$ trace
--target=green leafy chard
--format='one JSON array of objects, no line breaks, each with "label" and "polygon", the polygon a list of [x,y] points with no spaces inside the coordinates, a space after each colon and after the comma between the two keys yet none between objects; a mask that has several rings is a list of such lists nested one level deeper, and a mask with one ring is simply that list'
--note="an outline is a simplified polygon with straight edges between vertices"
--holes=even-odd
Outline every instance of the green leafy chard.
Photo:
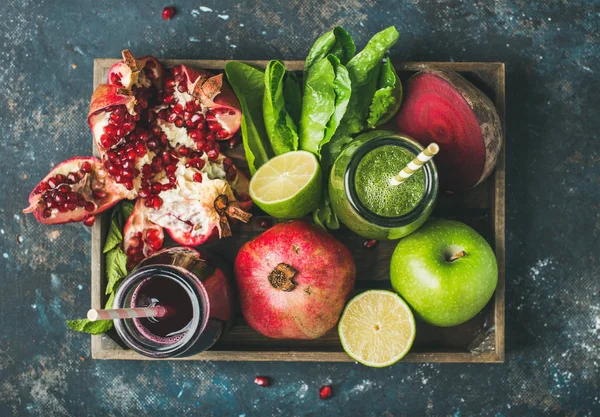
[{"label": "green leafy chard", "polygon": [[264,76],[264,72],[246,64],[239,62],[230,62],[225,65],[225,70],[228,80],[234,91],[240,103],[242,110],[242,120],[241,124],[242,138],[245,154],[251,174],[254,174],[258,168],[271,158],[274,154],[268,139],[263,116]]},{"label": "green leafy chard", "polygon": [[369,127],[374,128],[383,124],[390,120],[396,113],[399,109],[402,101],[402,84],[394,68],[389,59],[381,66],[377,90],[374,95],[369,110],[369,117],[367,121]]},{"label": "green leafy chard", "polygon": [[284,78],[284,84],[283,91],[286,109],[296,126],[299,126],[302,104],[302,95],[299,83],[295,73],[291,72],[287,72]]},{"label": "green leafy chard", "polygon": [[275,155],[278,155],[298,149],[298,136],[296,124],[286,108],[286,102],[284,94],[286,71],[284,65],[281,61],[273,60],[267,65],[264,76],[264,89],[263,110],[264,122],[271,146]]},{"label": "green leafy chard", "polygon": [[327,55],[332,54],[336,56],[344,66],[354,55],[356,50],[354,42],[351,36],[346,30],[341,27],[335,27],[334,29],[326,33],[316,40],[306,57],[303,77],[305,81],[309,70],[315,63],[325,59]]},{"label": "green leafy chard", "polygon": [[343,147],[351,140],[352,136],[362,131],[366,126],[371,102],[377,88],[377,84],[384,55],[397,41],[399,34],[394,27],[389,27],[373,36],[364,49],[353,57],[346,65],[352,85],[352,91],[349,104],[341,124],[327,147],[327,154],[326,163],[330,166]]},{"label": "green leafy chard", "polygon": [[299,145],[300,149],[311,152],[316,155],[320,155],[320,149],[328,122],[334,113],[335,107],[336,95],[334,87],[335,75],[335,71],[329,59],[322,59],[310,67],[305,84],[304,93],[302,101],[302,110],[300,124]]}]

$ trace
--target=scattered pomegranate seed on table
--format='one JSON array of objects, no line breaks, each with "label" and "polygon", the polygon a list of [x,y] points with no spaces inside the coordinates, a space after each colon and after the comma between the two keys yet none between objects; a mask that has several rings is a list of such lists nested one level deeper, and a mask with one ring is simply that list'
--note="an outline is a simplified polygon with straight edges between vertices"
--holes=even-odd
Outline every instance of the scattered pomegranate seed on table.
[{"label": "scattered pomegranate seed on table", "polygon": [[377,244],[377,240],[372,239],[370,240],[366,240],[363,244],[364,247],[367,248],[372,248],[376,246]]},{"label": "scattered pomegranate seed on table", "polygon": [[272,226],[272,220],[268,218],[263,218],[258,220],[260,221],[258,222],[259,226],[266,229]]},{"label": "scattered pomegranate seed on table", "polygon": [[268,387],[271,383],[271,381],[269,377],[263,376],[258,376],[254,379],[254,383],[262,387]]},{"label": "scattered pomegranate seed on table", "polygon": [[329,385],[325,385],[327,386],[323,386],[320,388],[319,395],[320,399],[323,400],[330,398],[332,395],[332,387]]},{"label": "scattered pomegranate seed on table", "polygon": [[174,16],[176,11],[174,7],[165,7],[162,12],[162,16],[163,20],[169,20]]}]

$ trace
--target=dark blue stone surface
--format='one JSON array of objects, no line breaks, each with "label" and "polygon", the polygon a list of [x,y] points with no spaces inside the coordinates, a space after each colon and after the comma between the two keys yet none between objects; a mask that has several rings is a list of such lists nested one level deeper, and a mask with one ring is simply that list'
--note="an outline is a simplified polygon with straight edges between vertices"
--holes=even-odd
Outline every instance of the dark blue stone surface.
[{"label": "dark blue stone surface", "polygon": [[[157,414],[163,416],[325,416],[599,416],[600,352],[600,162],[598,126],[600,5],[598,1],[544,1],[512,0],[486,1],[432,0],[390,1],[251,1],[237,4],[221,1],[176,2],[178,13],[171,22],[160,19],[164,1],[124,2],[5,0],[0,9],[0,408],[0,416],[124,416]],[[137,55],[152,54],[162,58],[303,59],[315,37],[335,25],[345,25],[361,48],[375,31],[395,24],[402,36],[390,54],[397,60],[502,61],[507,63],[507,267],[506,271],[507,351],[505,364],[399,364],[381,371],[351,364],[183,362],[127,362],[90,360],[90,337],[67,330],[64,319],[82,316],[89,306],[90,231],[80,224],[49,228],[20,213],[32,188],[52,166],[71,156],[91,154],[91,138],[85,118],[92,89],[93,58],[118,57],[122,48],[129,48]],[[275,385],[265,390],[251,383],[256,374],[272,375]],[[318,400],[318,387],[332,382],[336,394],[329,401]]]}]

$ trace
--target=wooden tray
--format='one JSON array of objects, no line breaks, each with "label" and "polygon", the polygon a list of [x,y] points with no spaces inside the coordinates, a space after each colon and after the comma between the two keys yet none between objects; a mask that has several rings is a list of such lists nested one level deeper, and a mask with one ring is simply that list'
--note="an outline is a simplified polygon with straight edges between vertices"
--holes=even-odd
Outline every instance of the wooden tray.
[{"label": "wooden tray", "polygon": [[[498,285],[494,297],[481,313],[467,323],[451,328],[438,328],[418,321],[416,339],[412,350],[403,360],[409,362],[504,362],[505,343],[505,151],[503,146],[495,171],[484,183],[464,193],[450,196],[440,195],[434,216],[458,219],[472,226],[485,237],[495,250],[499,269]],[[209,351],[183,359],[192,360],[346,362],[353,361],[343,351],[335,329],[319,339],[311,341],[277,340],[269,339],[253,331],[239,316],[232,329]],[[503,125],[505,110],[505,68],[503,63],[440,63],[436,62],[416,63],[407,62],[394,65],[404,82],[414,72],[427,68],[445,69],[459,72],[487,94],[495,104]],[[373,249],[363,248],[363,239],[344,228],[333,233],[349,247],[357,260],[357,279],[355,293],[372,288],[390,288],[389,275],[389,261],[396,242],[381,242]],[[99,218],[92,230],[91,299],[92,308],[102,308],[105,302],[104,260],[102,249],[109,221],[106,213]],[[123,347],[114,330],[106,335],[92,336],[92,358],[97,359],[116,359],[149,360]],[[224,253],[233,261],[238,248],[245,242],[263,231],[254,221],[238,229],[233,238],[217,241],[211,246]],[[166,67],[181,63],[194,67],[221,72],[227,60],[163,60]],[[97,59],[94,63],[94,88],[105,81],[109,68],[117,59]],[[289,70],[302,71],[304,61],[287,61],[285,65]],[[263,69],[268,61],[246,61]]]}]

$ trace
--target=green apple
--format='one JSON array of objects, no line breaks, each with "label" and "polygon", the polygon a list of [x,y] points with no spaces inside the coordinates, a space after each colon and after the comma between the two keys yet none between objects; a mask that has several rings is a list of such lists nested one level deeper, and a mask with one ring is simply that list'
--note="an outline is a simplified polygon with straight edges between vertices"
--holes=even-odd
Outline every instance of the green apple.
[{"label": "green apple", "polygon": [[396,247],[391,260],[391,282],[394,289],[413,309],[423,320],[434,325],[446,327],[460,324],[472,318],[483,309],[493,294],[497,284],[498,274],[497,262],[493,251],[483,237],[470,227],[457,221],[432,219],[417,231],[401,240]]}]

